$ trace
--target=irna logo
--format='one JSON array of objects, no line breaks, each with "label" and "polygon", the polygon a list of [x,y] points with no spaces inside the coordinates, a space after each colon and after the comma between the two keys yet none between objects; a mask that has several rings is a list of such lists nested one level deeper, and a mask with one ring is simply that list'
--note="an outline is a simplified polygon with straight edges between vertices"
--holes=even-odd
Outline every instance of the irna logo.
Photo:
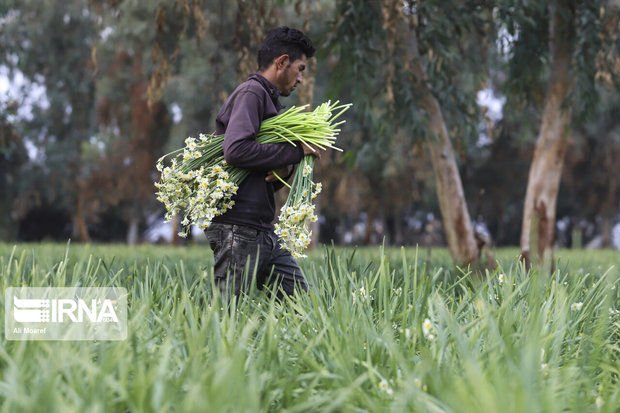
[{"label": "irna logo", "polygon": [[120,322],[113,305],[113,300],[107,299],[91,299],[89,303],[82,299],[22,299],[15,297],[13,298],[14,310],[13,316],[16,322],[24,323],[29,322],[63,322],[67,320],[74,322],[82,322],[86,321],[95,322]]},{"label": "irna logo", "polygon": [[98,288],[73,287],[66,288],[46,287],[23,287],[21,288],[8,288],[5,292],[5,336],[7,340],[124,340],[127,335],[127,291],[123,288]]}]

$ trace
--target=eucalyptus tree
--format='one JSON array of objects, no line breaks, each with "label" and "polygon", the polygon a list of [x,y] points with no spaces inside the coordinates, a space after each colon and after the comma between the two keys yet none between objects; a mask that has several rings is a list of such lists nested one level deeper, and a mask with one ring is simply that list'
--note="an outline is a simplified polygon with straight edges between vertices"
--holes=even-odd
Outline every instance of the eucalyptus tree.
[{"label": "eucalyptus tree", "polygon": [[[67,210],[73,219],[73,234],[83,240],[89,240],[85,219],[83,190],[89,173],[89,164],[83,160],[83,148],[94,131],[93,115],[94,109],[94,80],[90,65],[93,42],[96,35],[93,17],[88,8],[88,1],[74,0],[62,0],[51,2],[26,0],[4,2],[1,12],[2,50],[0,57],[0,65],[7,67],[12,75],[18,73],[24,77],[26,85],[35,85],[43,92],[38,102],[32,102],[27,111],[29,115],[21,118],[15,117],[12,126],[39,154],[37,163],[30,162],[29,172],[20,175],[20,207],[14,211],[20,218],[34,208],[59,209]],[[21,92],[27,95],[33,92],[27,88]]]},{"label": "eucalyptus tree", "polygon": [[[435,184],[447,242],[453,259],[458,262],[473,262],[479,259],[481,249],[475,234],[465,198],[454,142],[461,145],[477,136],[476,127],[479,117],[475,96],[478,89],[483,87],[486,70],[486,33],[490,28],[490,9],[482,2],[440,1],[404,1],[400,0],[366,1],[339,0],[331,38],[332,49],[339,62],[333,74],[337,93],[350,92],[355,104],[367,126],[366,143],[358,154],[358,161],[365,161],[369,174],[380,176],[386,168],[392,167],[411,155],[412,150],[391,151],[399,130],[405,130],[409,137],[409,149],[422,138],[429,152],[435,176]],[[402,196],[402,192],[384,195]]]},{"label": "eucalyptus tree", "polygon": [[540,119],[528,119],[529,123],[539,121],[536,144],[530,169],[524,206],[521,236],[521,251],[526,262],[537,261],[552,254],[555,237],[556,205],[565,156],[575,126],[592,117],[598,102],[598,89],[603,83],[614,90],[618,90],[618,11],[618,6],[611,1],[568,0],[564,1],[500,1],[496,10],[498,20],[506,31],[509,45],[506,49],[508,58],[506,90],[511,108],[535,107],[540,113]]},{"label": "eucalyptus tree", "polygon": [[157,210],[154,193],[155,163],[169,139],[172,127],[172,118],[165,95],[170,79],[179,73],[181,59],[179,41],[188,33],[198,42],[204,38],[208,23],[199,2],[154,3],[125,0],[112,2],[104,1],[93,2],[92,8],[98,17],[97,26],[100,34],[94,52],[97,63],[97,88],[98,138],[107,153],[100,160],[100,178],[94,187],[105,194],[105,204],[120,211],[122,219],[127,223],[127,241],[132,244],[139,240],[139,229],[144,226],[147,213]]}]

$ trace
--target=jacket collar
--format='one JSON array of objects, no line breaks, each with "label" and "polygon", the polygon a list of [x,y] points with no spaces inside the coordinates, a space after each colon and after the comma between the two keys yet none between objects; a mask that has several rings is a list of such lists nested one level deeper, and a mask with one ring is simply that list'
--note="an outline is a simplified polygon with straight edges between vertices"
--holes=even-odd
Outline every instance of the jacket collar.
[{"label": "jacket collar", "polygon": [[279,89],[263,76],[258,73],[252,73],[248,78],[248,80],[255,80],[259,82],[268,93],[274,104],[278,111],[286,107],[279,102],[279,97],[281,93]]}]

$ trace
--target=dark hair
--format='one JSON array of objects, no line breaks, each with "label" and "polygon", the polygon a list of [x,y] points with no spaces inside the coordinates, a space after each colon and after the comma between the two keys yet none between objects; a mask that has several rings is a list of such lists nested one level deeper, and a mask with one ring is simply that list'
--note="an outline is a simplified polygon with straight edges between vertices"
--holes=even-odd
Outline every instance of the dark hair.
[{"label": "dark hair", "polygon": [[270,30],[263,42],[258,52],[258,62],[259,70],[264,70],[268,68],[276,58],[284,54],[288,54],[291,62],[301,58],[303,54],[308,58],[312,57],[315,53],[315,49],[309,37],[299,30],[284,26]]}]

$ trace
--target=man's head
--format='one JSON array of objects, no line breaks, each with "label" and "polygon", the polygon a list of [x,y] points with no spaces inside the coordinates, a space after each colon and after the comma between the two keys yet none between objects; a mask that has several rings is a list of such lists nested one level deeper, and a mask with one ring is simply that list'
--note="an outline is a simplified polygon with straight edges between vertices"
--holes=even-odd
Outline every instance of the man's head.
[{"label": "man's head", "polygon": [[283,96],[288,96],[294,89],[296,85],[302,81],[302,72],[305,70],[307,58],[314,56],[315,49],[311,41],[305,34],[298,30],[286,27],[280,27],[271,30],[267,35],[260,48],[258,54],[258,59],[259,71],[275,85],[280,91]]}]

